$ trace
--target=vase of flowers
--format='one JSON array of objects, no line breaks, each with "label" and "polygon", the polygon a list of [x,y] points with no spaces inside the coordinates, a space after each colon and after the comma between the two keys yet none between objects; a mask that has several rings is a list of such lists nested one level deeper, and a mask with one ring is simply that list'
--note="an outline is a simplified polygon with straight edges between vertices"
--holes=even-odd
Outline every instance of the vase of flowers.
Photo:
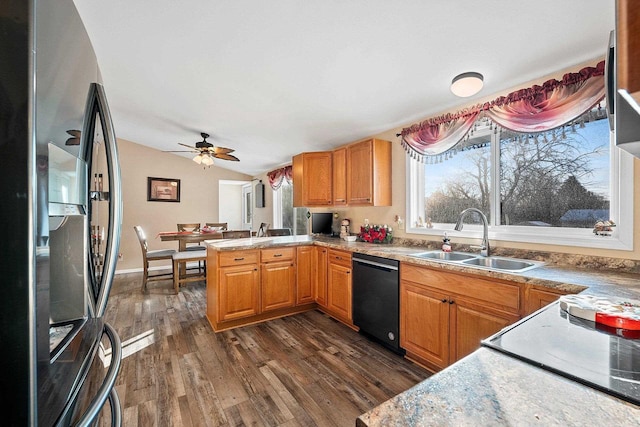
[{"label": "vase of flowers", "polygon": [[358,236],[361,241],[371,243],[391,243],[393,236],[392,229],[386,225],[368,225],[368,224],[360,227],[360,232]]}]

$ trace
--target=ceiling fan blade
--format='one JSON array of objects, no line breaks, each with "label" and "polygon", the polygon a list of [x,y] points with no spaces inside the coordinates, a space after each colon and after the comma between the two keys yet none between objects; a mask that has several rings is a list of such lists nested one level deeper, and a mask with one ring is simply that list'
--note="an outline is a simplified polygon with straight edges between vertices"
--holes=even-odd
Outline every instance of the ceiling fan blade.
[{"label": "ceiling fan blade", "polygon": [[224,153],[213,153],[212,156],[219,159],[233,161],[238,161],[240,160],[236,157],[232,155]]},{"label": "ceiling fan blade", "polygon": [[216,146],[217,147],[211,147],[210,146],[209,151],[214,153],[215,154],[225,154],[230,153],[235,151],[236,150],[224,147],[220,147]]},{"label": "ceiling fan blade", "polygon": [[191,149],[194,150],[196,150],[196,147],[181,143],[178,143],[178,144]]},{"label": "ceiling fan blade", "polygon": [[166,150],[168,151],[163,151],[161,152],[174,153],[199,153],[199,151],[195,150]]}]

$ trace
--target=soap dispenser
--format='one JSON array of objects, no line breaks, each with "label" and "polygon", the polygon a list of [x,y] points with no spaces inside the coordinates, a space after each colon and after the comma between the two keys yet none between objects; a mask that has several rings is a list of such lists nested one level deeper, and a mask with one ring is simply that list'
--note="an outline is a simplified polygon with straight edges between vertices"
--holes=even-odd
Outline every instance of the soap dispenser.
[{"label": "soap dispenser", "polygon": [[445,231],[443,238],[442,251],[445,252],[451,252],[452,248],[451,247],[450,239],[448,237],[446,232]]}]

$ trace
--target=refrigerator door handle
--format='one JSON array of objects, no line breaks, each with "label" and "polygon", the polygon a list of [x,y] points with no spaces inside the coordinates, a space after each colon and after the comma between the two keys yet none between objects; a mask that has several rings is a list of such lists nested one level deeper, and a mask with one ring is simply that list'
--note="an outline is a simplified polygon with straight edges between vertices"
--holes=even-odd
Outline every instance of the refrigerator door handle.
[{"label": "refrigerator door handle", "polygon": [[[104,141],[106,158],[107,162],[109,191],[109,209],[108,238],[105,249],[103,269],[97,291],[94,296],[93,317],[100,317],[104,316],[114,276],[117,262],[120,240],[122,220],[121,175],[118,157],[117,142],[110,112],[104,88],[101,84],[92,82],[89,93],[85,113],[85,122],[82,134],[84,138],[88,138],[92,135],[96,111],[99,115]],[[85,149],[91,154],[89,147],[91,141],[87,139],[84,143]],[[85,153],[85,158],[89,157]]]},{"label": "refrigerator door handle", "polygon": [[[93,423],[103,407],[108,398],[111,404],[112,420],[112,425],[121,426],[121,410],[116,390],[114,388],[115,381],[120,369],[122,357],[122,350],[120,338],[115,330],[107,323],[104,323],[104,332],[111,343],[112,355],[110,366],[103,382],[95,397],[92,400],[87,409],[75,425],[77,427],[89,427]],[[118,421],[118,425],[113,423]]]}]

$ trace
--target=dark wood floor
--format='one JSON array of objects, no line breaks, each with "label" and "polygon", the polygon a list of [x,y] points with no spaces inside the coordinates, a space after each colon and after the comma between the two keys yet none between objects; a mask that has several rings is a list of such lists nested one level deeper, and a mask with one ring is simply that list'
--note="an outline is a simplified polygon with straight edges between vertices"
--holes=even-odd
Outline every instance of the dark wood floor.
[{"label": "dark wood floor", "polygon": [[[116,385],[121,400],[124,426],[354,426],[356,417],[426,378],[430,373],[367,339],[319,311],[315,311],[215,334],[205,318],[205,283],[190,284],[174,296],[170,281],[151,283],[147,294],[140,293],[141,274],[117,275],[108,306],[107,320],[117,331],[123,341],[152,330],[154,343],[124,359]],[[109,416],[104,415],[100,424],[107,425]]]}]

